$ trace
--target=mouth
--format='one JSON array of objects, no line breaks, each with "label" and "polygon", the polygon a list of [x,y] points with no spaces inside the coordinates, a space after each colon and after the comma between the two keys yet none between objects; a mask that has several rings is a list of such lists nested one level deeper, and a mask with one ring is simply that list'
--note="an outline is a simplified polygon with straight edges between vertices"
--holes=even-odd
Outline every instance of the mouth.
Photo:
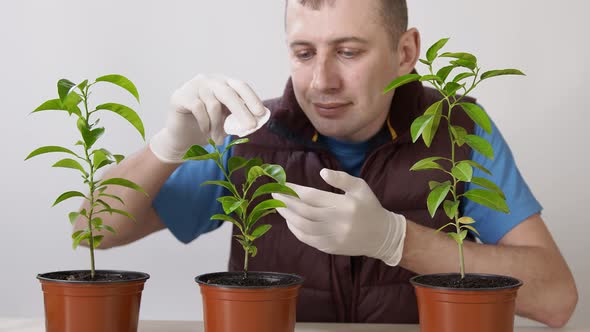
[{"label": "mouth", "polygon": [[351,105],[351,103],[342,103],[338,102],[336,103],[312,103],[317,114],[322,117],[329,118],[333,118],[337,117],[341,115],[345,112],[347,107]]}]

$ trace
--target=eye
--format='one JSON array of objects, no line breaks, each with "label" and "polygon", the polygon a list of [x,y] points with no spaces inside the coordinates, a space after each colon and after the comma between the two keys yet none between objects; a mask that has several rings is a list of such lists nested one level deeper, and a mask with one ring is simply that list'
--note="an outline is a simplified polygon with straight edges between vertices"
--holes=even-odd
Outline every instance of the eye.
[{"label": "eye", "polygon": [[294,52],[295,57],[300,60],[303,61],[311,59],[312,56],[313,58],[314,52],[310,50],[300,50]]},{"label": "eye", "polygon": [[342,50],[338,50],[338,54],[343,57],[346,58],[350,59],[356,57],[361,53],[359,50],[345,49],[340,49]]}]

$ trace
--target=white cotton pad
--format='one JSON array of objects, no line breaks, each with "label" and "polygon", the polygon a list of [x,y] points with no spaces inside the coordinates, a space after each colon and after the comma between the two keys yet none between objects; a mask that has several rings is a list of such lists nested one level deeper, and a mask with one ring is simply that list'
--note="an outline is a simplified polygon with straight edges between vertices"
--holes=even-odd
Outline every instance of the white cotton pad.
[{"label": "white cotton pad", "polygon": [[269,120],[271,113],[266,107],[265,112],[262,116],[256,118],[257,123],[255,128],[247,129],[242,128],[241,124],[238,118],[234,114],[230,114],[226,119],[224,123],[224,131],[229,135],[235,135],[241,137],[246,136],[254,132],[260,128]]}]

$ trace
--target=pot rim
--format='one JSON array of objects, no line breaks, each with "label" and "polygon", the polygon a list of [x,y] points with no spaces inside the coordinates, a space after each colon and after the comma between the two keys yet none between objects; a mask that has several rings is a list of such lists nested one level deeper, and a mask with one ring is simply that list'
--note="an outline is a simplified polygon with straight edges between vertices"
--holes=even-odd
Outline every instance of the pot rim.
[{"label": "pot rim", "polygon": [[507,278],[517,281],[518,282],[514,285],[500,287],[478,288],[462,288],[450,287],[434,286],[422,283],[415,281],[415,279],[425,276],[442,276],[459,275],[459,273],[435,273],[433,274],[425,274],[417,275],[411,278],[410,277],[410,282],[414,287],[419,286],[431,289],[447,290],[452,291],[471,291],[475,292],[486,291],[494,291],[512,289],[521,287],[523,285],[523,281],[517,278],[509,276],[496,274],[474,273],[466,273],[466,276],[498,277]]},{"label": "pot rim", "polygon": [[125,283],[141,281],[144,281],[150,278],[149,274],[143,272],[120,270],[95,270],[96,273],[101,272],[121,274],[135,274],[138,276],[136,278],[125,280],[99,280],[95,281],[77,280],[64,280],[51,278],[49,275],[57,273],[73,273],[88,272],[91,270],[63,270],[61,271],[57,271],[42,273],[38,274],[36,278],[41,281],[70,284],[104,284]]},{"label": "pot rim", "polygon": [[230,272],[226,271],[227,272],[217,272],[207,273],[199,275],[194,278],[195,282],[202,285],[219,288],[244,289],[265,289],[286,288],[294,286],[303,284],[304,278],[298,275],[294,274],[277,272],[257,271],[248,271],[248,275],[262,275],[280,277],[288,277],[296,279],[296,280],[290,283],[282,285],[262,286],[251,286],[229,285],[223,285],[211,284],[204,281],[204,279],[211,277],[222,275],[230,275],[243,274],[243,272],[239,272],[235,271]]}]

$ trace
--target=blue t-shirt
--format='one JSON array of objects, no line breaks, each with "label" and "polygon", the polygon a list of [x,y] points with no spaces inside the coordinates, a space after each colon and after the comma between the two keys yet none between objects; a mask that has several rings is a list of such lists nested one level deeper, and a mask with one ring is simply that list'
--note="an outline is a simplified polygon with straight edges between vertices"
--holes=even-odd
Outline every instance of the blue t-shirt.
[{"label": "blue t-shirt", "polygon": [[[185,243],[192,241],[202,234],[215,229],[221,225],[222,221],[212,221],[208,218],[214,214],[223,213],[220,203],[215,199],[226,194],[223,187],[211,185],[199,186],[202,182],[210,180],[223,180],[223,174],[212,160],[204,161],[188,161],[182,164],[165,183],[153,202],[153,206],[164,223],[177,239]],[[496,126],[492,123],[492,135],[486,132],[477,125],[474,133],[487,139],[492,145],[496,157],[493,161],[473,151],[470,159],[486,167],[494,175],[490,176],[475,168],[472,176],[484,177],[492,181],[502,189],[511,212],[507,214],[495,211],[466,199],[461,200],[462,215],[468,215],[477,221],[474,225],[481,235],[480,240],[484,243],[495,244],[514,227],[532,215],[540,212],[542,208],[531,192],[519,171],[509,148]],[[368,142],[354,143],[340,141],[326,137],[321,137],[322,142],[326,144],[331,152],[338,160],[343,169],[352,175],[358,176],[366,157],[369,146]],[[225,166],[232,153],[231,149],[224,157]],[[465,190],[476,188],[475,184],[467,183]],[[229,136],[219,150],[223,150],[230,140]]]}]

